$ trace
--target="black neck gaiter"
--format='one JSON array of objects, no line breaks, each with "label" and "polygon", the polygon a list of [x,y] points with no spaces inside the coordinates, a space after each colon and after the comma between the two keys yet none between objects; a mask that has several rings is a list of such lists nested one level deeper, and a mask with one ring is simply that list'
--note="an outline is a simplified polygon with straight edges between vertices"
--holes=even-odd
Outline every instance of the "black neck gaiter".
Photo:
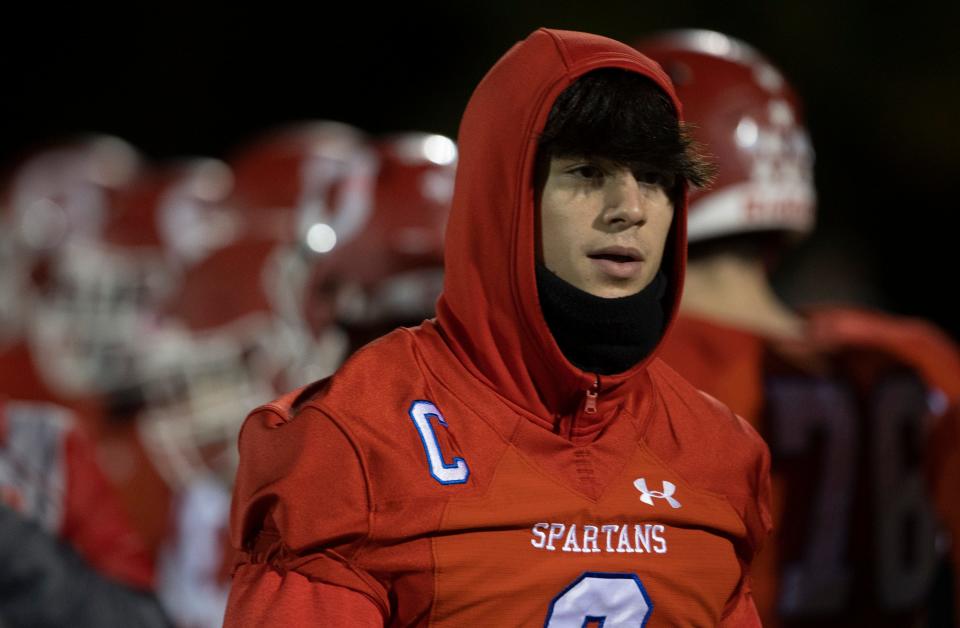
[{"label": "black neck gaiter", "polygon": [[627,370],[648,356],[660,341],[664,328],[664,314],[662,301],[667,285],[667,278],[660,271],[645,289],[634,295],[618,298],[597,297],[579,289],[560,278],[538,262],[536,266],[536,278],[541,307],[546,322],[560,349],[568,360],[583,371],[606,375],[619,373]]}]

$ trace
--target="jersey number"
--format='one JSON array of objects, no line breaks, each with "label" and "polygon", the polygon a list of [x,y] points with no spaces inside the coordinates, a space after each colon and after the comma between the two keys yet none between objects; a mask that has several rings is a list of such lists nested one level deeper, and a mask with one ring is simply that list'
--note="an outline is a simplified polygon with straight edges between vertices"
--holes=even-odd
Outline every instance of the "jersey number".
[{"label": "jersey number", "polygon": [[409,409],[409,414],[418,432],[425,451],[431,476],[438,482],[445,485],[465,483],[469,476],[469,469],[465,459],[456,456],[450,464],[444,461],[435,432],[431,423],[431,419],[435,419],[440,426],[447,427],[447,423],[440,411],[432,402],[420,400],[414,402]]},{"label": "jersey number", "polygon": [[[831,380],[776,380],[768,391],[777,457],[803,456],[818,440],[823,443],[822,468],[812,507],[804,549],[799,559],[783,566],[780,602],[781,610],[787,614],[831,613],[842,610],[853,590],[847,542],[855,535],[853,505],[857,492],[857,460],[866,457],[869,489],[871,493],[875,565],[873,571],[879,597],[890,610],[903,609],[919,602],[930,582],[935,565],[933,516],[926,500],[920,460],[922,424],[927,411],[926,392],[919,381],[910,376],[885,379],[859,407],[852,391]],[[866,451],[858,452],[860,445],[868,445]],[[859,411],[867,413],[861,420]]]},{"label": "jersey number", "polygon": [[653,610],[653,604],[639,578],[635,574],[586,572],[564,589],[551,603],[544,624],[544,628],[583,628],[593,623],[604,628],[641,628],[645,626]]}]

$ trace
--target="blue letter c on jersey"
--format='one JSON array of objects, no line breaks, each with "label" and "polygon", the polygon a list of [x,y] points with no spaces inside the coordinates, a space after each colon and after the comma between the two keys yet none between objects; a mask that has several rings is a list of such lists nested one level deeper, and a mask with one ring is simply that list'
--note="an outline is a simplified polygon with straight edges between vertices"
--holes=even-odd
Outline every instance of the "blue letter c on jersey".
[{"label": "blue letter c on jersey", "polygon": [[465,483],[469,475],[469,469],[465,459],[456,456],[452,463],[448,464],[444,462],[436,435],[430,422],[430,418],[435,418],[440,425],[447,427],[447,423],[437,407],[430,401],[419,400],[412,403],[409,414],[418,432],[427,457],[431,476],[438,482],[445,485]]}]

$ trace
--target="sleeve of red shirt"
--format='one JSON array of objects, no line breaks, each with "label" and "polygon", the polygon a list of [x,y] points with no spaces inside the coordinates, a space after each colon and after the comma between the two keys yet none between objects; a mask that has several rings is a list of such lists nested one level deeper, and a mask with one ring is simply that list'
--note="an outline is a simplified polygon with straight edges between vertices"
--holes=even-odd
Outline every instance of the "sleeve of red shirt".
[{"label": "sleeve of red shirt", "polygon": [[145,546],[133,528],[113,488],[101,471],[95,459],[92,443],[75,429],[70,429],[65,437],[66,499],[61,535],[81,556],[101,574],[137,589],[152,589],[154,582],[153,564]]},{"label": "sleeve of red shirt", "polygon": [[[239,555],[227,611],[228,625],[333,625],[338,625],[345,608],[356,615],[347,624],[382,626],[390,610],[386,586],[364,570],[354,559],[367,541],[370,517],[369,500],[362,458],[346,430],[314,406],[309,405],[291,417],[282,405],[269,405],[253,413],[245,423],[240,436],[240,461],[231,510],[231,540]],[[279,619],[278,608],[286,619]]]},{"label": "sleeve of red shirt", "polygon": [[305,625],[324,626],[351,626],[357,628],[384,628],[384,620],[380,610],[368,597],[350,589],[320,582],[314,582],[295,572],[280,573],[266,564],[244,564],[239,567],[234,574],[223,628],[270,627],[281,627]]}]

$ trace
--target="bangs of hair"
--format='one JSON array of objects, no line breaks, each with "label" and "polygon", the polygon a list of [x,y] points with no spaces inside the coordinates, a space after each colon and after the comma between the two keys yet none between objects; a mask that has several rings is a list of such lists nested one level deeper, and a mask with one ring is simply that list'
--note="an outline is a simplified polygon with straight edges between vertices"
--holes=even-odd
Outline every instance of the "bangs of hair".
[{"label": "bangs of hair", "polygon": [[603,68],[583,75],[561,93],[554,103],[539,142],[538,157],[543,160],[555,156],[582,155],[606,159],[635,168],[642,168],[672,174],[698,187],[707,186],[712,179],[715,169],[681,123],[670,99],[650,78],[617,68]]}]

